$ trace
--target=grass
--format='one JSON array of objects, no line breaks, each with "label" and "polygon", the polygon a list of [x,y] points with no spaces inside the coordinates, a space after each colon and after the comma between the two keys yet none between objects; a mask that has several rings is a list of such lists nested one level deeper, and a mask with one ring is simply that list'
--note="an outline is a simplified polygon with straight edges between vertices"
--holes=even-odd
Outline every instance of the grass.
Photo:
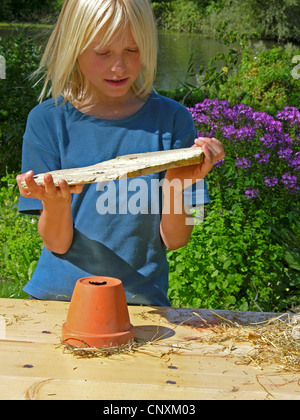
[{"label": "grass", "polygon": [[42,29],[49,29],[53,26],[48,24],[30,23],[18,23],[4,22],[0,22],[0,30],[11,29],[17,28],[18,29],[37,29],[35,30]]}]

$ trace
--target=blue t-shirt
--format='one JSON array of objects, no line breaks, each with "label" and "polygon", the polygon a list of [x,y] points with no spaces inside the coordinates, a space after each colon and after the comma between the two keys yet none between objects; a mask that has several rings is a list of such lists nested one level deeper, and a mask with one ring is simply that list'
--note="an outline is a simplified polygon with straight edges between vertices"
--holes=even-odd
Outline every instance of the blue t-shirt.
[{"label": "blue t-shirt", "polygon": [[[32,277],[24,288],[25,292],[39,299],[52,300],[70,300],[76,281],[80,278],[94,275],[115,277],[122,280],[128,304],[139,304],[163,306],[170,306],[167,296],[168,286],[168,266],[165,247],[160,235],[161,203],[161,190],[159,182],[163,179],[165,173],[157,173],[135,178],[96,184],[84,185],[82,194],[73,194],[71,206],[74,226],[74,239],[69,251],[63,255],[57,255],[44,248]],[[35,174],[53,170],[87,166],[128,154],[188,147],[192,145],[197,134],[191,115],[185,107],[156,93],[152,93],[148,100],[138,112],[131,116],[120,120],[106,120],[83,114],[68,102],[62,105],[62,99],[57,106],[52,98],[35,107],[29,114],[23,145],[22,173],[32,169]],[[186,193],[186,199],[189,204],[198,204],[209,201],[205,183],[202,181],[198,191],[194,188]],[[20,197],[18,210],[23,213],[38,214],[43,205],[39,200]]]}]

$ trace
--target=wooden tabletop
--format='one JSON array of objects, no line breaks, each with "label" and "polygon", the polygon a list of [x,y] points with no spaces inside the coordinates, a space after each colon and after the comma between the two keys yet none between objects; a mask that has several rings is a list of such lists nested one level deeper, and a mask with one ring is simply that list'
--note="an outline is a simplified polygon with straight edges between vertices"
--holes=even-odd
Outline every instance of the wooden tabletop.
[{"label": "wooden tabletop", "polygon": [[198,339],[201,334],[207,334],[205,325],[198,323],[202,319],[208,324],[213,323],[223,318],[241,322],[258,322],[275,315],[258,313],[129,306],[130,319],[135,328],[135,338],[151,341],[132,353],[94,358],[79,358],[66,352],[61,345],[61,327],[66,318],[70,303],[28,300],[0,299],[0,399],[19,400],[23,399],[84,400],[92,399],[103,400],[146,400],[150,401],[166,400],[197,401],[206,399],[229,400],[300,399],[300,374],[293,372],[286,372],[276,365],[262,367],[251,364],[241,364],[239,356],[250,350],[250,344],[244,343],[237,346],[202,344]]}]

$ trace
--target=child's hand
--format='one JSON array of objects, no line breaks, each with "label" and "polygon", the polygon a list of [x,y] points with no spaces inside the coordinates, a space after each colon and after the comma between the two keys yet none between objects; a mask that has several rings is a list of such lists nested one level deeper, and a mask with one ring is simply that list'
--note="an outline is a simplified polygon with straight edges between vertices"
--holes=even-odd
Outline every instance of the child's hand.
[{"label": "child's hand", "polygon": [[187,188],[189,179],[191,184],[196,181],[204,178],[210,171],[215,163],[219,160],[224,158],[225,154],[224,149],[222,143],[218,140],[214,138],[201,138],[203,137],[195,139],[195,144],[191,147],[202,147],[204,155],[204,159],[199,165],[195,165],[172,169],[168,170],[166,174],[166,178],[171,181],[173,179],[180,179],[182,183],[186,179],[186,183],[182,186]]},{"label": "child's hand", "polygon": [[204,159],[201,164],[196,167],[195,171],[197,179],[201,179],[205,177],[210,171],[215,163],[225,157],[224,149],[222,143],[218,140],[214,138],[203,138],[201,137],[196,139],[193,147],[202,147],[204,154]]},{"label": "child's hand", "polygon": [[[43,241],[44,245],[49,251],[60,254],[66,253],[69,249],[72,243],[73,237],[73,223],[71,209],[72,193],[80,193],[82,190],[82,185],[73,186],[69,186],[65,180],[59,181],[59,186],[56,187],[50,174],[44,175],[45,187],[37,185],[33,177],[33,171],[28,172],[17,176],[17,182],[19,187],[20,193],[23,197],[28,197],[38,199],[42,201],[43,209],[38,224],[38,231]],[[23,188],[21,183],[26,182],[27,188]]]},{"label": "child's hand", "polygon": [[[70,203],[71,201],[71,193],[82,193],[82,185],[70,186],[63,180],[59,181],[59,185],[57,188],[54,184],[52,176],[50,174],[46,174],[44,178],[45,183],[45,187],[37,185],[33,177],[33,171],[30,171],[23,174],[17,176],[16,178],[20,192],[23,197],[28,197],[37,199],[41,200],[44,204],[48,205],[56,203],[55,205]],[[27,188],[23,188],[21,183],[25,181]]]}]

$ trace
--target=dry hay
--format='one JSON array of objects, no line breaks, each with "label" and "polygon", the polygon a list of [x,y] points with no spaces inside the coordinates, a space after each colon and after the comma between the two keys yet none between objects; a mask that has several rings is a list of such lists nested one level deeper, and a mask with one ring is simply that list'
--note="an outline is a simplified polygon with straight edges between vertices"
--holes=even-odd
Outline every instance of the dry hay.
[{"label": "dry hay", "polygon": [[68,353],[73,355],[79,358],[87,358],[104,357],[106,358],[112,356],[123,354],[131,354],[135,352],[138,348],[148,343],[142,341],[133,340],[127,344],[122,345],[118,346],[97,348],[95,347],[90,347],[85,343],[85,347],[80,347],[68,345],[68,344],[62,341],[60,347],[62,347],[64,353]]},{"label": "dry hay", "polygon": [[[160,352],[159,355],[150,351],[148,347],[155,344],[169,334],[169,331],[164,334],[158,336],[157,331],[154,335],[151,340],[135,339],[131,340],[128,344],[118,346],[95,348],[97,347],[89,347],[88,344],[81,340],[84,346],[80,347],[70,345],[62,341],[58,347],[62,348],[64,353],[68,353],[79,358],[88,358],[103,357],[107,358],[118,355],[123,354],[132,354],[136,352],[146,353],[152,355],[156,357],[163,357],[164,355],[177,352],[177,349],[172,348],[172,345],[166,352]],[[145,319],[152,319],[143,311],[138,315]],[[186,320],[177,325],[173,328],[173,332],[179,325],[185,324]],[[188,318],[191,319],[192,317]]]},{"label": "dry hay", "polygon": [[[300,315],[291,316],[287,314],[282,315],[264,322],[246,325],[241,325],[226,319],[215,313],[214,314],[224,321],[217,325],[210,326],[211,334],[207,335],[203,335],[197,340],[210,344],[224,344],[230,342],[231,348],[238,343],[251,343],[253,347],[246,355],[240,356],[239,354],[240,363],[248,365],[253,364],[259,368],[271,364],[275,364],[284,370],[290,372],[300,372]],[[194,315],[199,316],[195,312]]]},{"label": "dry hay", "polygon": [[[220,319],[220,323],[211,325],[197,313],[193,312],[194,316],[200,317],[207,327],[209,334],[200,333],[197,337],[197,342],[201,342],[209,345],[217,344],[227,346],[230,344],[230,348],[234,349],[235,345],[243,343],[250,343],[252,347],[246,355],[237,355],[232,352],[230,353],[240,360],[236,363],[247,365],[253,364],[257,367],[261,369],[266,365],[275,364],[287,372],[300,372],[300,315],[296,315],[284,314],[260,323],[256,323],[247,325],[242,325],[222,317],[218,314],[212,311],[210,311]],[[147,341],[143,340],[133,340],[128,344],[115,347],[95,348],[87,347],[73,347],[61,341],[61,346],[64,352],[69,353],[80,358],[109,357],[122,354],[132,354],[136,352],[141,352],[156,355],[150,351],[150,347],[159,341],[164,338],[165,334]],[[159,354],[161,356],[174,352],[174,345],[170,344],[167,352]],[[172,328],[174,330],[179,326],[185,324],[186,320]],[[185,346],[179,346],[178,349],[185,349]],[[148,315],[143,312],[144,317]]]}]

